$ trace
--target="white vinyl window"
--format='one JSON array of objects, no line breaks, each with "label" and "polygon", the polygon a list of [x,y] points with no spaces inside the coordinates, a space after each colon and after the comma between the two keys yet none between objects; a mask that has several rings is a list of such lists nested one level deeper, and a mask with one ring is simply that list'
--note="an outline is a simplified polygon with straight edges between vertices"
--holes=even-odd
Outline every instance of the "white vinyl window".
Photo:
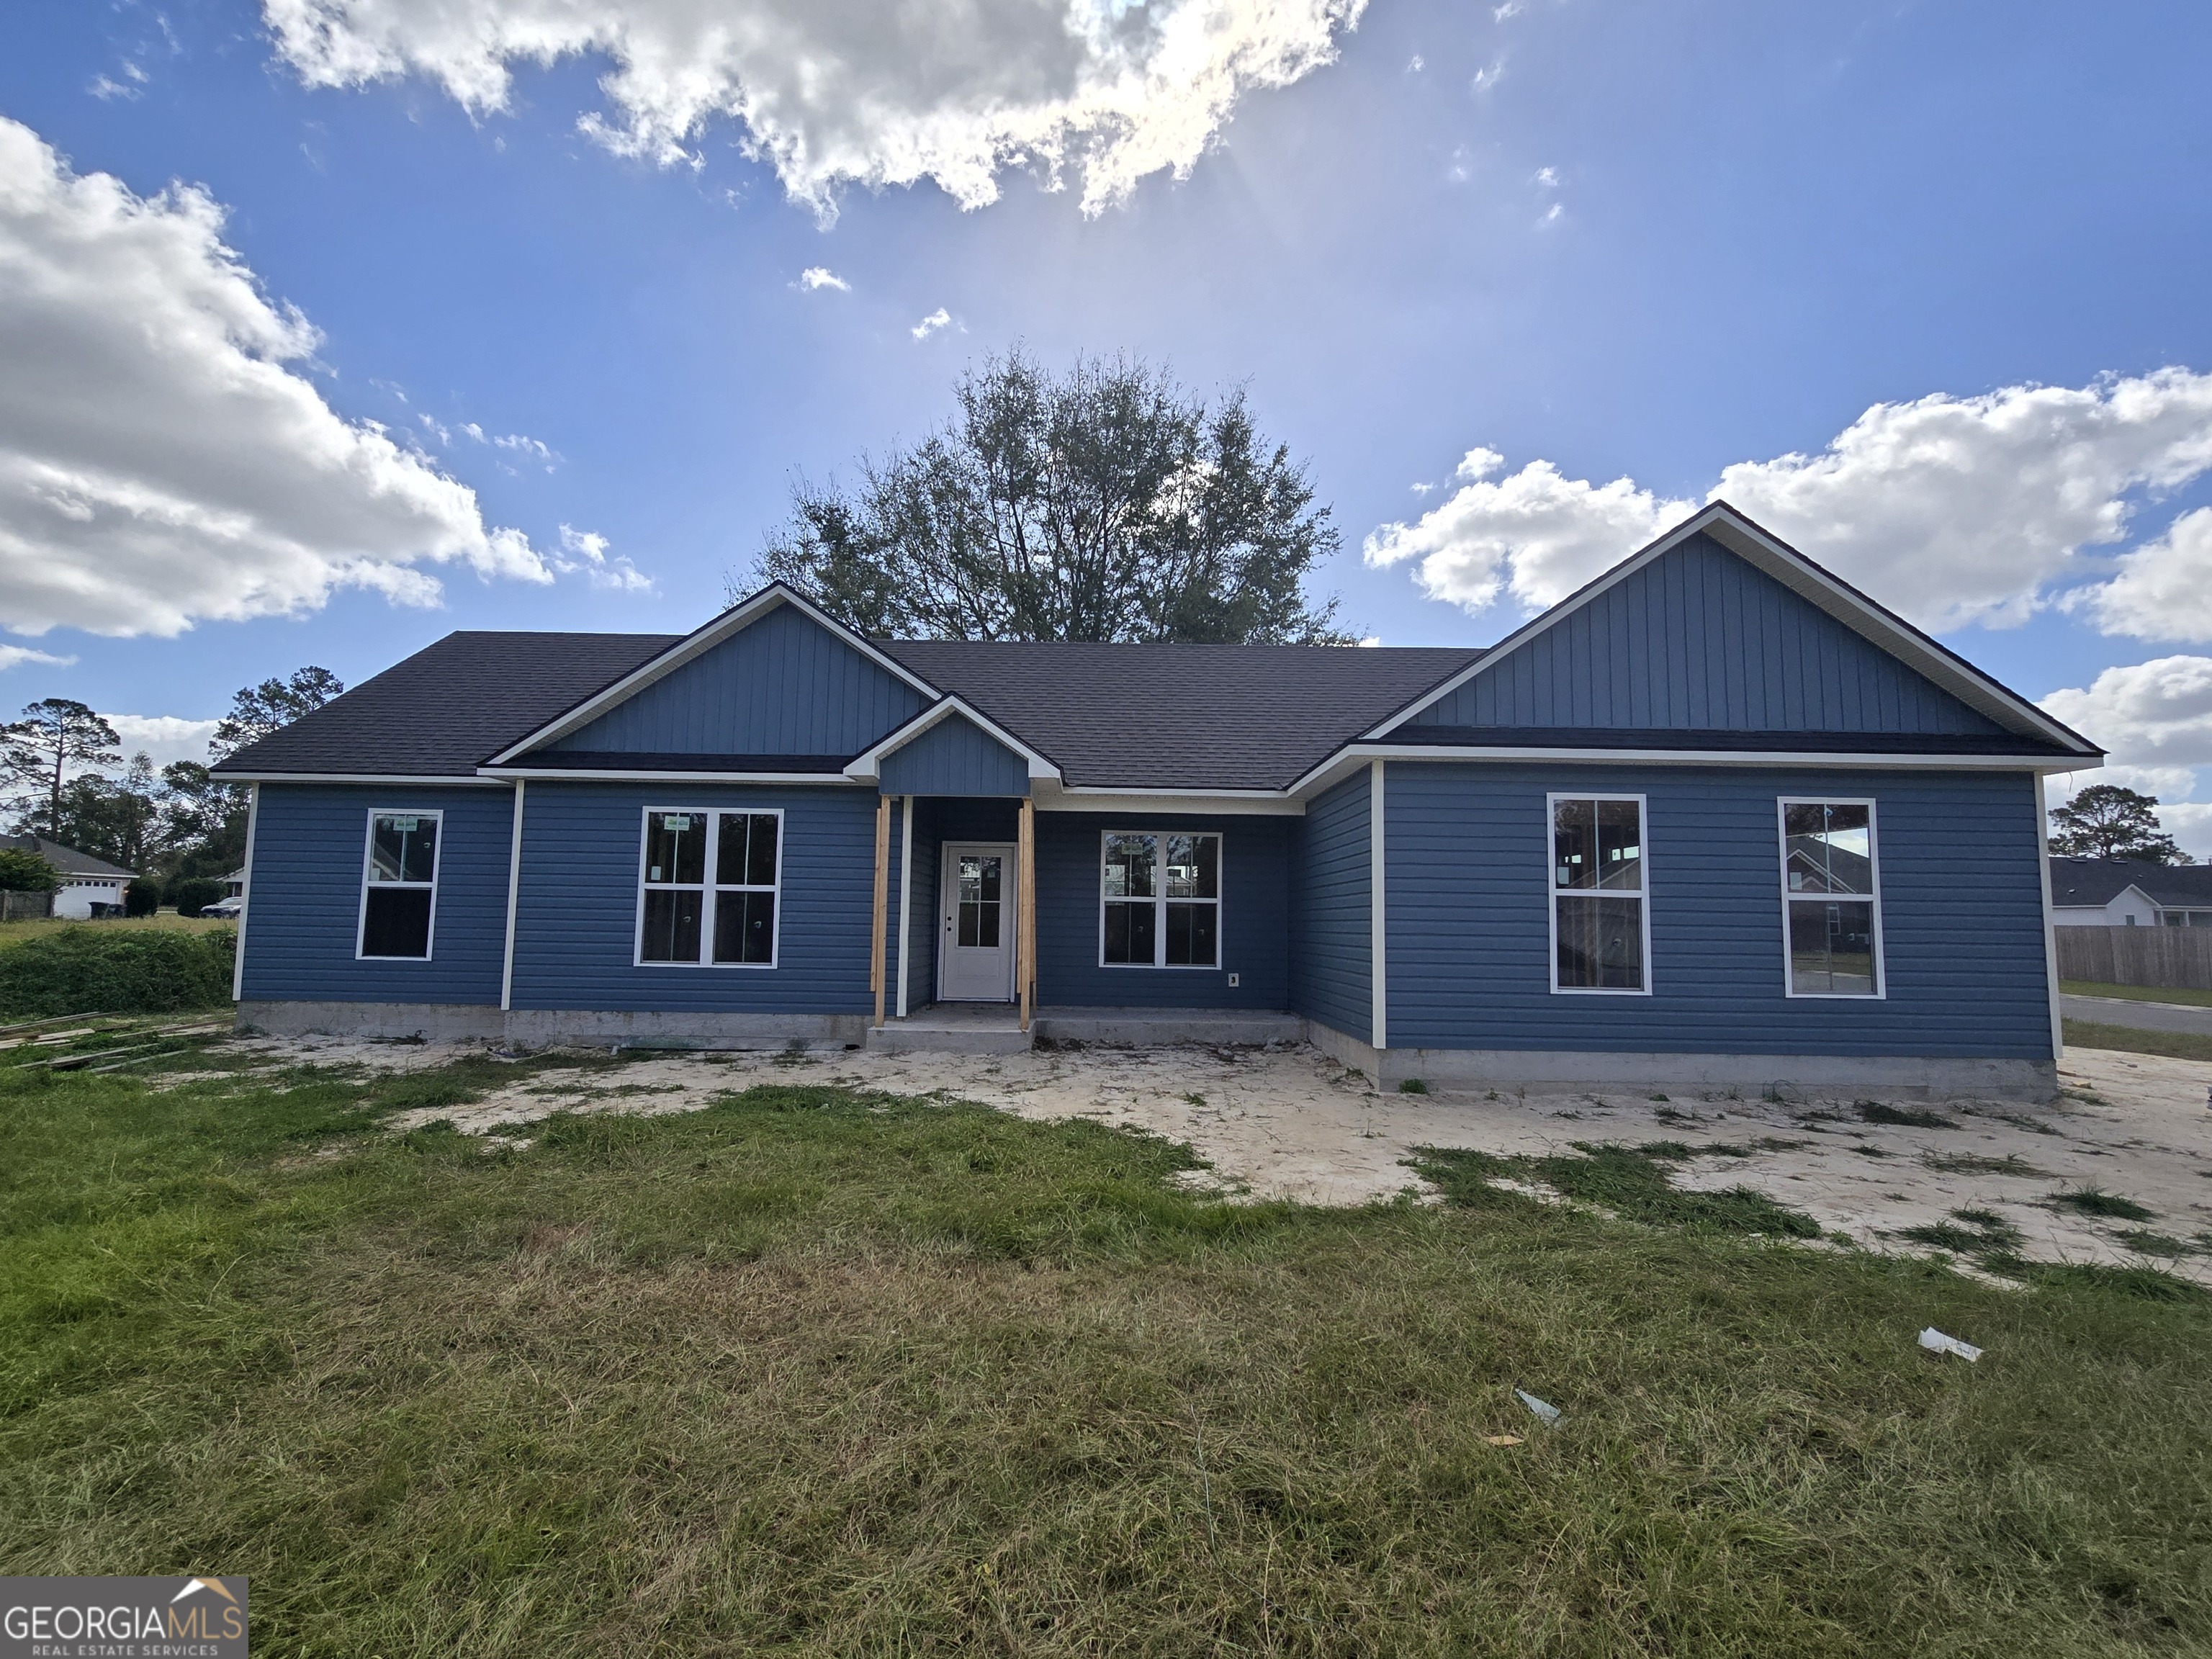
[{"label": "white vinyl window", "polygon": [[1107,832],[1103,836],[1101,879],[1101,964],[1109,966],[1213,969],[1219,965],[1221,921],[1220,872],[1222,837],[1217,833],[1164,831]]},{"label": "white vinyl window", "polygon": [[439,811],[408,811],[373,810],[368,813],[356,952],[357,959],[427,961],[431,957],[442,815]]},{"label": "white vinyl window", "polygon": [[1875,801],[1869,800],[1808,800],[1785,799],[1779,800],[1786,988],[1789,997],[1881,997],[1884,994]]},{"label": "white vinyl window", "polygon": [[775,967],[777,962],[782,812],[779,811],[647,808],[644,814],[636,962],[640,965]]},{"label": "white vinyl window", "polygon": [[1549,811],[1552,990],[1557,993],[1648,994],[1650,989],[1648,967],[1650,939],[1644,796],[1553,796],[1547,798]]}]

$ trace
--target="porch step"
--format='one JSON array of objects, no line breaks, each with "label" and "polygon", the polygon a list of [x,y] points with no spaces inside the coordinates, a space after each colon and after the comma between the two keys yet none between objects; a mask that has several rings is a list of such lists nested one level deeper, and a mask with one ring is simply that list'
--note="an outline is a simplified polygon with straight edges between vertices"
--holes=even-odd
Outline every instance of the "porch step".
[{"label": "porch step", "polygon": [[1007,1054],[1030,1052],[1033,1045],[1032,1034],[1020,1030],[1018,1014],[1011,1006],[939,1006],[928,1007],[905,1018],[891,1020],[881,1028],[870,1027],[866,1042],[869,1051],[887,1053],[933,1052],[972,1054]]}]

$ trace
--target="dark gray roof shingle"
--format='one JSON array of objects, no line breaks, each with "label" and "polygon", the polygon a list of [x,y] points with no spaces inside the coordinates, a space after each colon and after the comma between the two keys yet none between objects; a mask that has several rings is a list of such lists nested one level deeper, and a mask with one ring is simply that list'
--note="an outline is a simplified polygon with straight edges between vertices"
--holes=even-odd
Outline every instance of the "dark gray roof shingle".
[{"label": "dark gray roof shingle", "polygon": [[2212,866],[2165,866],[2130,860],[2057,857],[2050,860],[2053,905],[2063,907],[2101,907],[2132,884],[2160,907],[2212,906]]},{"label": "dark gray roof shingle", "polygon": [[1060,765],[1067,783],[1084,787],[1270,789],[1285,787],[1334,750],[1481,654],[1474,648],[1364,648],[1228,645],[878,641],[879,647],[938,688],[960,697]]},{"label": "dark gray roof shingle", "polygon": [[43,858],[58,874],[67,877],[132,878],[137,873],[66,845],[29,833],[0,836],[0,844]]},{"label": "dark gray roof shingle", "polygon": [[538,729],[674,644],[679,635],[462,631],[451,634],[283,729],[227,758],[214,769],[218,773],[349,775],[396,776],[466,776],[500,750]]}]

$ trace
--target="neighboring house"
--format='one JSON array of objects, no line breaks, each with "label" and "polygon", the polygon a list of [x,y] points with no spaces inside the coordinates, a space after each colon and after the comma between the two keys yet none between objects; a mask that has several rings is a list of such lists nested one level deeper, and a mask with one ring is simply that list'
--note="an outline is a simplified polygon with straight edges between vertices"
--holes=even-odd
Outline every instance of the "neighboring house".
[{"label": "neighboring house", "polygon": [[226,899],[240,899],[244,893],[246,873],[246,869],[242,866],[222,878]]},{"label": "neighboring house", "polygon": [[2050,860],[2054,922],[2065,926],[2186,926],[2212,927],[2212,866],[2163,866],[2135,860],[2054,856]]},{"label": "neighboring house", "polygon": [[1488,650],[886,641],[862,639],[775,585],[684,636],[457,632],[214,769],[254,787],[238,980],[241,1020],[276,1030],[754,1045],[801,1041],[911,1046],[994,1040],[1305,1036],[1381,1082],[1954,1088],[2049,1094],[2057,1040],[2039,775],[2099,765],[2096,747],[1732,511],[1717,503]]},{"label": "neighboring house", "polygon": [[63,844],[31,834],[0,837],[0,844],[39,855],[54,868],[59,878],[54,896],[52,913],[57,917],[80,919],[124,914],[124,890],[137,874]]}]

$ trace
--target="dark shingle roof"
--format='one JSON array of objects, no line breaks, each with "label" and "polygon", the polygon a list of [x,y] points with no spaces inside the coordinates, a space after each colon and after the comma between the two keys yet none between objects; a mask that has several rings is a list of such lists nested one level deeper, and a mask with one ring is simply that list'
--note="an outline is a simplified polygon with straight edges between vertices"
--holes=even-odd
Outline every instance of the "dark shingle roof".
[{"label": "dark shingle roof", "polygon": [[2068,756],[2071,751],[2037,738],[2008,733],[1978,734],[1736,730],[1620,726],[1598,727],[1471,726],[1408,723],[1376,741],[1406,747],[1443,746],[1759,752],[1934,754],[2029,757]]},{"label": "dark shingle roof", "polygon": [[2053,906],[2071,907],[2104,906],[2129,886],[2135,886],[2160,907],[2212,906],[2212,866],[2164,866],[2134,860],[2057,857],[2050,860]]},{"label": "dark shingle roof", "polygon": [[1057,763],[1068,783],[1089,787],[1283,788],[1334,750],[1481,654],[1468,648],[1359,648],[1283,646],[879,641],[878,645],[939,689],[957,696]]},{"label": "dark shingle roof", "polygon": [[499,750],[547,723],[672,646],[679,636],[635,634],[585,634],[460,631],[452,634],[293,724],[219,763],[216,772],[465,777]]},{"label": "dark shingle roof", "polygon": [[137,873],[64,844],[27,833],[9,836],[0,836],[0,844],[43,858],[58,874],[68,877],[133,878]]}]

